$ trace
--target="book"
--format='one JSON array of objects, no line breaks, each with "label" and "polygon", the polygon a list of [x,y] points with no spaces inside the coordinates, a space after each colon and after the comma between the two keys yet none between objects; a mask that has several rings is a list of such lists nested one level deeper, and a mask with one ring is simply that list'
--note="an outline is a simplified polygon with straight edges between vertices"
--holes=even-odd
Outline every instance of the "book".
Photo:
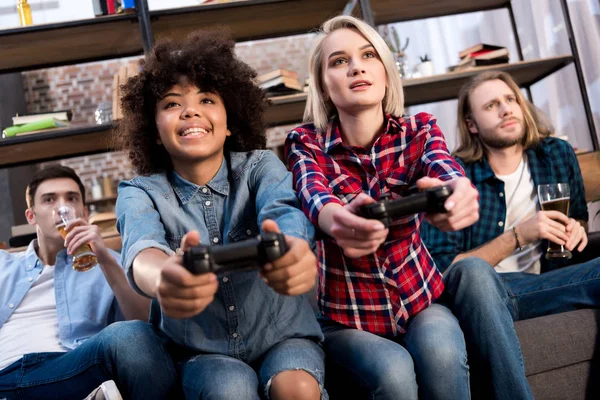
[{"label": "book", "polygon": [[268,92],[300,92],[304,89],[297,79],[292,79],[288,77],[281,76],[259,84],[260,87]]},{"label": "book", "polygon": [[261,75],[256,78],[256,81],[260,84],[267,81],[274,79],[280,76],[291,78],[297,80],[299,77],[298,73],[296,72],[280,68]]},{"label": "book", "polygon": [[488,66],[493,65],[504,64],[509,62],[509,57],[499,57],[501,58],[496,58],[488,60],[482,59],[473,59],[469,58],[462,60],[459,64],[449,67],[448,70],[450,72],[457,72],[475,67],[482,66]]},{"label": "book", "polygon": [[71,121],[73,114],[72,110],[60,110],[60,111],[40,113],[37,113],[12,117],[13,125],[21,125],[38,121],[50,118],[54,118],[58,120],[65,121]]},{"label": "book", "polygon": [[25,124],[8,127],[3,130],[3,137],[13,137],[19,135],[34,133],[54,128],[62,128],[70,126],[70,122],[58,120],[54,118],[48,118],[43,120],[42,120]]},{"label": "book", "polygon": [[114,14],[116,13],[115,0],[105,0],[105,1],[107,8],[107,14]]},{"label": "book", "polygon": [[504,47],[499,49],[493,50],[483,50],[469,54],[462,59],[473,59],[488,60],[496,58],[509,57],[509,52],[507,48]]},{"label": "book", "polygon": [[107,9],[106,2],[103,0],[92,0],[94,13],[95,16],[99,16],[106,15],[107,13]]},{"label": "book", "polygon": [[459,58],[461,59],[470,54],[484,50],[497,50],[502,49],[505,47],[503,46],[499,46],[482,43],[478,43],[478,44],[472,46],[464,50],[459,52]]}]

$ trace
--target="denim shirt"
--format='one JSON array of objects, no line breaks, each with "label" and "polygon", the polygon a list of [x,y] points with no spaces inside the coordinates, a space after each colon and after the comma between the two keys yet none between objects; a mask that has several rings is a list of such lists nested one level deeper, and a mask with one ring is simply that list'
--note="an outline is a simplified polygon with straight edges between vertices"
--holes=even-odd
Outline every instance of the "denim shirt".
[{"label": "denim shirt", "polygon": [[[235,242],[254,237],[260,233],[260,226],[265,219],[274,219],[284,234],[299,237],[312,244],[315,229],[299,208],[299,203],[292,188],[292,177],[278,158],[270,151],[226,152],[222,165],[214,178],[204,186],[199,186],[185,180],[174,172],[140,176],[119,184],[117,206],[117,227],[123,239],[122,261],[132,286],[141,293],[133,279],[131,266],[136,256],[143,250],[149,248],[159,249],[170,255],[179,248],[182,237],[190,230],[199,230],[202,244],[218,245]],[[248,362],[254,361],[277,343],[292,337],[306,337],[321,341],[322,334],[306,295],[292,297],[277,294],[262,281],[257,270],[219,275],[219,287],[214,300],[201,314],[189,319],[173,319],[161,314],[157,300],[153,301],[151,316],[152,323],[168,335],[172,340],[192,353],[222,354]]]},{"label": "denim shirt", "polygon": [[[54,284],[59,331],[59,338],[62,345],[69,349],[74,349],[84,341],[97,333],[114,321],[124,319],[112,290],[99,267],[94,268],[84,273],[72,270],[72,257],[67,255],[65,250],[61,250],[56,257],[54,276]],[[13,253],[0,250],[0,329],[18,307],[42,271],[43,265],[36,253],[36,243],[34,239],[25,252]],[[117,261],[121,257],[118,253],[109,250]]]}]

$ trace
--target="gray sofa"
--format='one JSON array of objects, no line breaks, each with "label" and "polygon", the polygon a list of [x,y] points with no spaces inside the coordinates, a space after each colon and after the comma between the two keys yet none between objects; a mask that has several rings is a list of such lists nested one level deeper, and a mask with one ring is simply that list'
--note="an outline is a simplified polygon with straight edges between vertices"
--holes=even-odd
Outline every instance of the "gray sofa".
[{"label": "gray sofa", "polygon": [[[527,376],[535,398],[543,400],[600,399],[600,309],[584,309],[515,322],[515,327],[521,344]],[[588,235],[589,244],[583,253],[574,253],[573,263],[580,263],[600,256],[600,232],[596,231]]]},{"label": "gray sofa", "polygon": [[514,324],[520,341],[525,364],[526,374],[535,398],[542,400],[600,399],[600,310],[584,309],[520,321]]}]

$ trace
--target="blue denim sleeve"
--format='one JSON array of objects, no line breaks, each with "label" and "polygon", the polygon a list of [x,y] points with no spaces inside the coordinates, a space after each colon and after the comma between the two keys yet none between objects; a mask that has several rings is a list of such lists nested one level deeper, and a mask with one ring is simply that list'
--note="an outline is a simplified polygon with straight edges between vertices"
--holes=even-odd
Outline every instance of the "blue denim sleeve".
[{"label": "blue denim sleeve", "polygon": [[308,242],[311,248],[315,248],[314,236],[315,232],[314,227],[301,210],[299,201],[293,189],[293,182],[292,175],[272,151],[265,151],[252,172],[250,182],[254,194],[259,227],[266,218],[274,220],[284,234],[301,238]]},{"label": "blue denim sleeve", "polygon": [[422,240],[433,259],[438,269],[443,273],[452,263],[452,262],[457,255],[465,251],[463,248],[463,231],[451,232],[443,232],[424,221],[423,221],[420,227],[420,231]]},{"label": "blue denim sleeve", "polygon": [[159,214],[146,190],[137,186],[131,181],[123,181],[119,183],[116,207],[117,229],[121,236],[123,241],[121,260],[131,286],[140,294],[146,296],[135,283],[131,266],[136,256],[143,250],[150,248],[156,248],[170,255],[174,254],[165,240],[165,230]]}]

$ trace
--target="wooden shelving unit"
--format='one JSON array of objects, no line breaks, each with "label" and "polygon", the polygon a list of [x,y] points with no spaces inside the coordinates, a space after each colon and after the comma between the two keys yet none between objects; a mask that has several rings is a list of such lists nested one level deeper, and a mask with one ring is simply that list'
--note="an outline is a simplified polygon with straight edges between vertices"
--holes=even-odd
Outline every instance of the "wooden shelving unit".
[{"label": "wooden shelving unit", "polygon": [[254,40],[259,39],[306,33],[318,28],[320,24],[329,18],[342,12],[348,0],[254,0],[156,11],[150,13],[151,27],[156,37],[185,35],[195,29],[201,28],[209,28],[216,25],[226,26],[230,29],[236,41]]},{"label": "wooden shelving unit", "polygon": [[137,17],[131,14],[115,15],[62,23],[46,24],[4,30],[0,30],[0,73],[4,73],[101,60],[105,59],[130,56],[143,53],[142,39]]},{"label": "wooden shelving unit", "polygon": [[466,71],[454,72],[426,77],[407,80],[404,82],[406,105],[412,105],[428,103],[447,100],[456,98],[460,88],[470,77],[481,72],[489,70],[501,70],[510,73],[521,87],[528,87],[572,62],[572,56],[566,55],[557,57],[489,66],[481,67]]},{"label": "wooden shelving unit", "polygon": [[3,168],[64,158],[110,151],[112,150],[111,139],[112,126],[100,125],[94,126],[68,129],[57,131],[52,131],[10,138],[0,139],[0,168]]},{"label": "wooden shelving unit", "polygon": [[[518,83],[522,86],[529,86],[533,84],[572,62],[572,56],[560,56],[544,59],[483,67],[480,67],[466,71],[448,73],[421,78],[404,80],[405,102],[406,106],[442,101],[455,98],[461,86],[473,75],[488,70],[500,70],[508,72],[513,75]],[[302,118],[306,101],[306,93],[300,93],[291,95],[272,98],[273,105],[267,112],[267,121],[271,123],[275,122],[284,123],[299,122]]]},{"label": "wooden shelving unit", "polygon": [[371,6],[374,19],[376,24],[383,24],[450,15],[473,12],[490,10],[502,8],[510,4],[510,0],[404,0],[400,1],[394,0],[370,0]]},{"label": "wooden shelving unit", "polygon": [[[468,12],[510,7],[510,0],[402,0],[255,0],[148,12],[146,0],[139,0],[138,14],[110,16],[64,23],[37,25],[0,31],[0,73],[84,62],[140,54],[153,38],[168,35],[181,36],[196,28],[209,28],[215,25],[227,25],[237,41],[311,32],[328,18],[345,10],[360,14],[362,10],[355,5],[367,5],[367,12],[377,24]],[[0,140],[0,168],[75,156],[111,151],[111,126],[91,126]],[[571,55],[519,62],[404,81],[406,104],[413,105],[455,98],[461,85],[473,74],[486,69],[500,69],[511,73],[523,87],[527,87],[575,60]],[[307,95],[301,93],[272,99],[272,106],[267,110],[266,120],[271,125],[301,122]]]},{"label": "wooden shelving unit", "polygon": [[[112,128],[105,126],[96,126],[85,128],[77,128],[31,135],[0,140],[0,168],[35,162],[40,162],[77,155],[93,154],[112,150]],[[407,106],[446,100],[455,98],[460,87],[470,76],[485,70],[498,69],[511,73],[520,85],[529,86],[573,61],[571,55],[538,60],[499,65],[408,80],[404,81],[406,104]],[[301,122],[306,102],[306,93],[299,93],[272,98],[272,105],[267,109],[266,120],[271,125]]]}]

